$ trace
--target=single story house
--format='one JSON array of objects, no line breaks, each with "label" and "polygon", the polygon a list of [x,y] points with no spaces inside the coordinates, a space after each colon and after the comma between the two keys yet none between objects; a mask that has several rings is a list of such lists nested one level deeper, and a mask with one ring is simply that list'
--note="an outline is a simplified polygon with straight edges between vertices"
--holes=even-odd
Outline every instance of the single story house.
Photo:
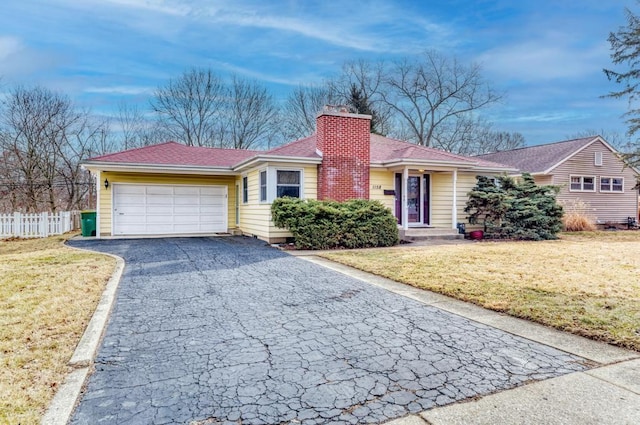
[{"label": "single story house", "polygon": [[478,158],[509,165],[521,171],[530,173],[538,184],[548,184],[561,186],[557,201],[570,209],[573,203],[580,202],[585,203],[588,209],[585,213],[591,215],[596,223],[625,223],[628,217],[638,219],[638,191],[637,187],[639,172],[632,167],[627,166],[617,151],[600,136],[594,136],[498,152],[479,156]]},{"label": "single story house", "polygon": [[350,113],[341,107],[327,107],[317,116],[317,130],[314,135],[265,151],[258,151],[194,147],[171,142],[94,157],[84,162],[83,166],[97,177],[97,237],[152,235],[197,235],[221,233],[233,233],[254,236],[273,243],[282,241],[291,235],[287,230],[275,227],[271,221],[270,206],[275,198],[285,196],[324,200],[371,199],[379,200],[394,212],[402,233],[417,228],[442,229],[455,234],[458,222],[466,222],[464,210],[469,190],[474,186],[478,174],[492,175],[516,171],[511,167],[480,158],[470,158],[369,133],[371,116]]}]

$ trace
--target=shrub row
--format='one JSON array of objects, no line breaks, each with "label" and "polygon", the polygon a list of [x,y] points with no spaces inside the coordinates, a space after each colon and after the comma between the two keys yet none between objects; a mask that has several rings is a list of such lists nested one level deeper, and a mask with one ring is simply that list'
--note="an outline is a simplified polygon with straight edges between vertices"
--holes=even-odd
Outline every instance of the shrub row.
[{"label": "shrub row", "polygon": [[362,200],[352,200],[344,202],[305,200],[294,198],[278,198],[273,203],[271,207],[272,218],[275,225],[289,230],[294,235],[296,247],[302,249],[318,249],[380,247],[396,245],[399,241],[397,223],[390,210],[378,201]]}]

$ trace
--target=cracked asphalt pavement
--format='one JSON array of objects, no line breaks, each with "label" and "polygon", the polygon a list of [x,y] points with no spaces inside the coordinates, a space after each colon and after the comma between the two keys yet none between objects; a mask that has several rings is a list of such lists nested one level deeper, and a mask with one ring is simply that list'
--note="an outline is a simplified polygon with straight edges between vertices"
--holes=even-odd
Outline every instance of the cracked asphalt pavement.
[{"label": "cracked asphalt pavement", "polygon": [[243,237],[71,241],[69,245],[120,255],[126,262],[114,309],[95,362],[95,369],[70,423],[74,424],[347,424],[380,423],[412,413],[540,380],[586,369],[583,359],[431,307],[278,251],[259,240]]}]

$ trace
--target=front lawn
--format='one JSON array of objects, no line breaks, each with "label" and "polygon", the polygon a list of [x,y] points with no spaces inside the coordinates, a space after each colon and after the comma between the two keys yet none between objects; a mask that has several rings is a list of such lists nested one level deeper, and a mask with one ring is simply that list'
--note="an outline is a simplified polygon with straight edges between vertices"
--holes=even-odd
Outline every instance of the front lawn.
[{"label": "front lawn", "polygon": [[640,231],[620,231],[564,234],[560,240],[540,242],[486,242],[436,246],[409,246],[385,249],[339,252],[323,254],[326,258],[400,282],[447,295],[491,309],[544,324],[569,332],[640,351]]},{"label": "front lawn", "polygon": [[38,424],[45,410],[70,369],[67,364],[98,302],[107,281],[114,269],[115,260],[110,257],[81,252],[62,245],[64,236],[41,239],[0,241],[0,424]]}]

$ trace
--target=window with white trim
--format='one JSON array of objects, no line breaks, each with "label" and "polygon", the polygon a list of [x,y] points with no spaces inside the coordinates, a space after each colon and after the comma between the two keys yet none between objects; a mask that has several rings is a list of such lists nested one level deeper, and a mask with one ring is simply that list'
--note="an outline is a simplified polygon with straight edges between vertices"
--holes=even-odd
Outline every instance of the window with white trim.
[{"label": "window with white trim", "polygon": [[611,192],[622,193],[624,190],[624,178],[606,177],[600,177],[600,192]]},{"label": "window with white trim", "polygon": [[242,202],[244,203],[248,203],[248,178],[247,176],[243,176],[242,179]]},{"label": "window with white trim", "polygon": [[575,192],[596,192],[595,185],[595,176],[580,176],[570,175],[570,191]]},{"label": "window with white trim", "polygon": [[286,196],[294,198],[301,198],[301,171],[297,170],[276,170],[276,196],[277,198]]},{"label": "window with white trim", "polygon": [[260,195],[260,202],[266,202],[267,200],[267,170],[263,170],[259,172],[259,179],[260,189],[259,187]]}]

